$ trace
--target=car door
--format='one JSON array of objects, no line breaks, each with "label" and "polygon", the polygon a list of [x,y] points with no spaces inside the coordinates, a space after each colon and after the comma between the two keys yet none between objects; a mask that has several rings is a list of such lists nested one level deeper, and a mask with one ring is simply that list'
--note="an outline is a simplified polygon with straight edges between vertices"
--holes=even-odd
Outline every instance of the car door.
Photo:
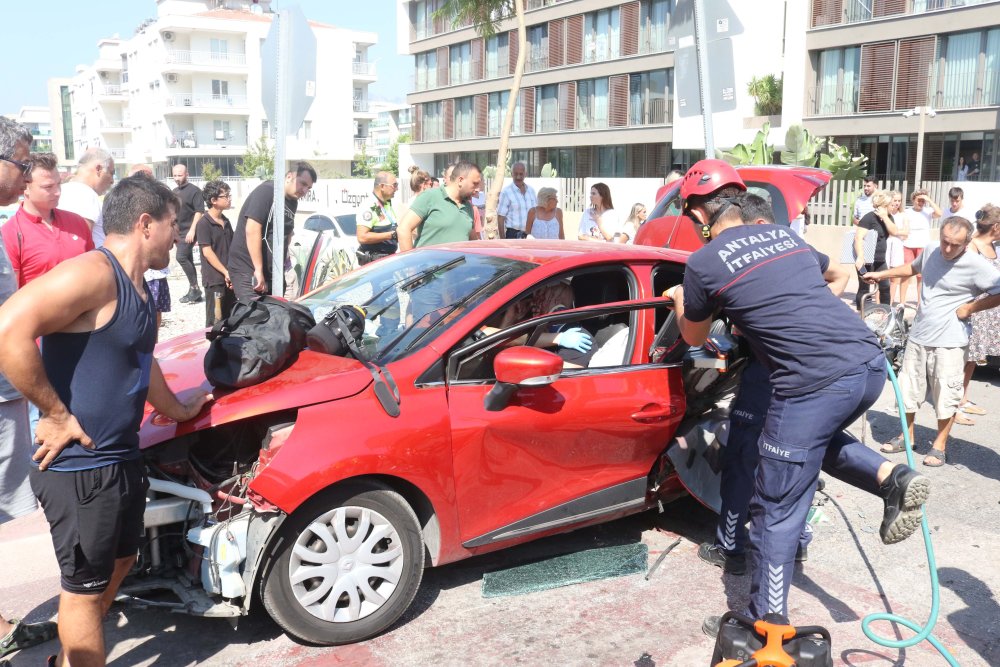
[{"label": "car door", "polygon": [[[525,322],[472,343],[454,352],[448,359],[448,396],[457,500],[463,544],[470,548],[555,530],[561,527],[634,511],[645,504],[647,477],[658,455],[664,450],[684,413],[684,396],[680,366],[648,363],[656,309],[666,308],[666,299],[629,302],[564,311]],[[593,324],[617,320],[628,325],[619,361],[599,367],[568,368],[549,386],[519,387],[502,410],[488,410],[483,401],[497,383],[491,371],[494,356],[517,343],[539,345],[546,329],[577,326],[593,331]],[[595,361],[604,346],[592,356]]]}]

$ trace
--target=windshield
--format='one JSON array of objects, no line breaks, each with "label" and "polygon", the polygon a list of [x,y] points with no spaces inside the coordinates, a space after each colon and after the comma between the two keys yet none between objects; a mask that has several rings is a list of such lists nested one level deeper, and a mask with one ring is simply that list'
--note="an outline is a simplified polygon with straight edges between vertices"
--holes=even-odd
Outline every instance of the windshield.
[{"label": "windshield", "polygon": [[368,265],[337,279],[300,302],[310,308],[318,322],[339,305],[359,305],[366,310],[366,321],[362,347],[369,358],[386,362],[395,360],[426,344],[480,303],[513,280],[534,268],[535,264],[500,257],[486,256],[430,248],[396,255]]},{"label": "windshield", "polygon": [[[783,195],[778,187],[774,184],[747,180],[746,184],[750,193],[763,197],[773,208],[776,224],[789,226],[787,206]],[[667,216],[676,216],[681,214],[679,193],[680,189],[678,185],[664,196],[653,208],[648,215],[649,220]]]}]

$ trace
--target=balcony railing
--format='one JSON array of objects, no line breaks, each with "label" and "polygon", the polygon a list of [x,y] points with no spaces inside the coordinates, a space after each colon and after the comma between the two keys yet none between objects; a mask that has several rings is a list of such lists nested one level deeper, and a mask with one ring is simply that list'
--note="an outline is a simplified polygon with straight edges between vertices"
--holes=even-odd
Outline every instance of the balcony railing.
[{"label": "balcony railing", "polygon": [[122,148],[112,148],[107,150],[114,159],[124,159],[126,156],[126,149]]},{"label": "balcony railing", "polygon": [[165,100],[166,107],[198,107],[221,108],[244,109],[248,106],[246,95],[228,95],[214,94],[206,95],[184,94],[178,94],[171,96],[167,96]]},{"label": "balcony railing", "polygon": [[194,51],[170,49],[165,53],[165,62],[169,64],[183,64],[213,66],[246,66],[246,56],[242,53],[236,53],[204,51]]},{"label": "balcony railing", "polygon": [[376,67],[375,63],[354,61],[352,64],[352,72],[356,75],[369,76],[376,77]]},{"label": "balcony railing", "polygon": [[844,0],[842,5],[835,3],[823,3],[818,0],[813,0],[812,27],[852,24],[896,16],[912,15],[997,2],[997,0],[907,0],[906,4],[887,3],[877,0]]},{"label": "balcony railing", "polygon": [[353,100],[353,112],[366,113],[370,111],[369,102],[366,100]]},{"label": "balcony railing", "polygon": [[245,148],[247,139],[241,134],[219,130],[220,131],[208,132],[180,131],[173,137],[165,140],[165,144],[168,149],[195,149],[203,147]]},{"label": "balcony railing", "polygon": [[559,124],[557,119],[552,119],[540,118],[537,122],[537,131],[544,133],[557,131],[559,128]]},{"label": "balcony railing", "polygon": [[532,56],[526,63],[526,71],[531,72],[548,69],[549,65],[548,56]]},{"label": "balcony railing", "polygon": [[368,137],[354,137],[354,149],[357,154],[367,149],[368,144]]},{"label": "balcony railing", "polygon": [[100,126],[104,129],[130,129],[132,124],[128,121],[124,121],[102,120]]},{"label": "balcony railing", "polygon": [[96,87],[95,91],[97,95],[110,96],[122,96],[125,94],[120,85],[104,85]]}]

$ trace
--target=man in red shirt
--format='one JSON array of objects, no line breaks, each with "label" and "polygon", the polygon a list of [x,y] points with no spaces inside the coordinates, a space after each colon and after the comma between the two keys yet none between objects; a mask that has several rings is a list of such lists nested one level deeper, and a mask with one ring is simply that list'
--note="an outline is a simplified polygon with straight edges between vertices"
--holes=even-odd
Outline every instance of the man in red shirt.
[{"label": "man in red shirt", "polygon": [[76,214],[56,209],[60,195],[60,180],[56,157],[51,154],[32,154],[29,159],[31,169],[26,178],[27,184],[22,205],[13,217],[0,229],[7,253],[17,278],[19,288],[49,271],[62,261],[79,255],[94,248],[91,232],[85,219]]}]

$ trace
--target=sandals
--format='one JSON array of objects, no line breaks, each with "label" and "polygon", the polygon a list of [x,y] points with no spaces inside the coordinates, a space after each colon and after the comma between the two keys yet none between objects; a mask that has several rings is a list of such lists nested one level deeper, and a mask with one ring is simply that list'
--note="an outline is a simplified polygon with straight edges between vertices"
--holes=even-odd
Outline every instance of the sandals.
[{"label": "sandals", "polygon": [[966,416],[960,411],[955,414],[954,421],[955,424],[964,425],[970,426],[975,425],[975,421]]},{"label": "sandals", "polygon": [[929,467],[943,467],[947,462],[947,457],[946,452],[936,449],[932,449],[930,453],[927,454],[923,460],[923,465]]},{"label": "sandals", "polygon": [[0,639],[0,659],[11,653],[24,649],[55,639],[58,634],[56,622],[44,622],[28,624],[16,619],[10,619],[14,626],[8,634]]},{"label": "sandals", "polygon": [[890,454],[903,452],[905,448],[903,436],[901,435],[885,443],[880,447],[879,451],[884,454]]},{"label": "sandals", "polygon": [[959,411],[965,413],[965,414],[982,416],[987,414],[986,410],[971,401],[963,402],[959,407]]}]

